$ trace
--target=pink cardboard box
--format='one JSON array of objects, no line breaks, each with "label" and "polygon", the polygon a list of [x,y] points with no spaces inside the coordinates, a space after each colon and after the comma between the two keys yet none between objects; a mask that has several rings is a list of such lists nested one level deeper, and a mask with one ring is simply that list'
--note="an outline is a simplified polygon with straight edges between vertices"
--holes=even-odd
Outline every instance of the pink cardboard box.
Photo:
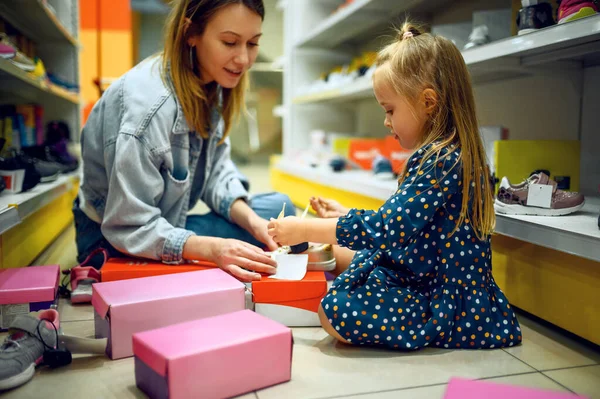
[{"label": "pink cardboard box", "polygon": [[291,329],[249,310],[236,312],[170,326],[160,329],[138,333],[133,336],[133,345],[135,356],[135,367],[136,385],[152,398],[167,398],[171,399],[186,398],[225,398],[239,395],[291,380],[291,363],[293,342]]},{"label": "pink cardboard box", "polygon": [[241,310],[245,309],[245,285],[220,269],[214,269],[174,274],[93,284],[92,304],[95,310],[95,338],[108,338],[107,354],[112,360],[132,356],[132,335],[135,333],[167,326],[174,324]]},{"label": "pink cardboard box", "polygon": [[48,266],[35,266],[19,268],[4,269],[0,270],[0,331],[6,331],[12,322],[17,316],[51,308],[57,306],[57,297],[59,281],[60,269],[59,265],[50,265]]},{"label": "pink cardboard box", "polygon": [[562,399],[575,398],[586,399],[586,397],[574,395],[570,393],[562,393],[553,391],[501,384],[485,381],[477,381],[459,378],[452,378],[449,383],[445,394],[444,399],[479,399],[483,398],[488,399]]}]

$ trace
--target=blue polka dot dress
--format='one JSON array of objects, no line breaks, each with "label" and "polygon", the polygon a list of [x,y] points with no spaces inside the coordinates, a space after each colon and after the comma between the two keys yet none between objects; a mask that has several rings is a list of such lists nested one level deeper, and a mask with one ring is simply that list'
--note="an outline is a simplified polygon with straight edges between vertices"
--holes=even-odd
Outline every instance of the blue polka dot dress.
[{"label": "blue polka dot dress", "polygon": [[468,219],[452,234],[460,214],[462,199],[462,184],[458,149],[444,149],[421,164],[427,148],[421,148],[408,160],[406,177],[394,195],[377,211],[353,209],[338,221],[336,234],[339,244],[357,251],[349,268],[336,279],[321,304],[331,324],[340,335],[352,344],[376,345],[408,350],[427,347],[481,349],[513,346],[521,342],[521,331],[515,314],[506,297],[496,284],[492,276],[490,238],[480,241],[471,229]]}]

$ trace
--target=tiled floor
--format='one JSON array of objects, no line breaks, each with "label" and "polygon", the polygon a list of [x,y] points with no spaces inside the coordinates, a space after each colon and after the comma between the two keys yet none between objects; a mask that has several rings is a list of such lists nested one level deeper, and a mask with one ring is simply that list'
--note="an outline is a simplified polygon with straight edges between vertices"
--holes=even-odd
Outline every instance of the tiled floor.
[{"label": "tiled floor", "polygon": [[[505,350],[473,351],[426,349],[412,354],[346,346],[336,343],[319,328],[298,328],[293,331],[295,341],[291,381],[242,397],[263,399],[280,398],[331,398],[336,397],[398,399],[437,399],[443,397],[446,384],[451,377],[456,376],[545,389],[583,394],[593,398],[600,398],[600,353],[538,323],[522,315],[520,319],[525,343],[519,347]],[[76,356],[71,365],[61,369],[51,370],[40,367],[33,380],[24,386],[4,394],[5,398],[32,398],[36,397],[55,398],[75,397],[98,398],[141,398],[145,397],[135,386],[133,363],[131,359],[112,361],[105,357]],[[91,306],[72,306],[65,300],[59,306],[64,334],[93,337],[93,314]],[[68,230],[36,263],[59,263],[68,266],[73,264],[75,255],[73,230]],[[268,176],[265,168],[244,169],[260,192],[268,188]]]}]

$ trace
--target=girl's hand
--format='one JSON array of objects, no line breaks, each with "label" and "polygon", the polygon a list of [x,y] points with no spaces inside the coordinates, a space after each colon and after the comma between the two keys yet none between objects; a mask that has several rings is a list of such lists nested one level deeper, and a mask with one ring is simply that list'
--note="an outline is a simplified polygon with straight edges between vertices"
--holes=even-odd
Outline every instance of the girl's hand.
[{"label": "girl's hand", "polygon": [[336,201],[331,199],[326,199],[318,197],[312,197],[310,200],[311,207],[316,211],[318,216],[322,218],[337,218],[346,215],[350,210],[344,207]]},{"label": "girl's hand", "polygon": [[275,274],[277,263],[261,249],[257,247],[239,240],[231,239],[220,239],[215,244],[212,251],[212,260],[216,263],[218,267],[244,282],[248,282],[261,279],[261,275],[258,273]]},{"label": "girl's hand", "polygon": [[296,245],[308,241],[306,237],[306,220],[292,216],[281,219],[272,219],[268,224],[268,233],[278,245],[287,246]]}]

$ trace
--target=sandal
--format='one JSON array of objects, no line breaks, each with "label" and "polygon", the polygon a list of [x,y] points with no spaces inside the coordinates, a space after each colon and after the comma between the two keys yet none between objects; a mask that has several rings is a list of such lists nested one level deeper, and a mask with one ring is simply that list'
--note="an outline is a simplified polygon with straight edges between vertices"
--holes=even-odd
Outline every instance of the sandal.
[{"label": "sandal", "polygon": [[[81,264],[63,272],[66,275],[70,275],[71,292],[69,294],[72,304],[91,303],[92,297],[92,284],[100,282],[101,278],[100,272],[92,266],[86,266],[95,255],[102,253],[104,257],[104,261],[102,263],[103,266],[108,259],[108,253],[106,249],[102,248],[98,248],[91,253]],[[66,291],[66,284],[63,284],[63,291]]]}]

